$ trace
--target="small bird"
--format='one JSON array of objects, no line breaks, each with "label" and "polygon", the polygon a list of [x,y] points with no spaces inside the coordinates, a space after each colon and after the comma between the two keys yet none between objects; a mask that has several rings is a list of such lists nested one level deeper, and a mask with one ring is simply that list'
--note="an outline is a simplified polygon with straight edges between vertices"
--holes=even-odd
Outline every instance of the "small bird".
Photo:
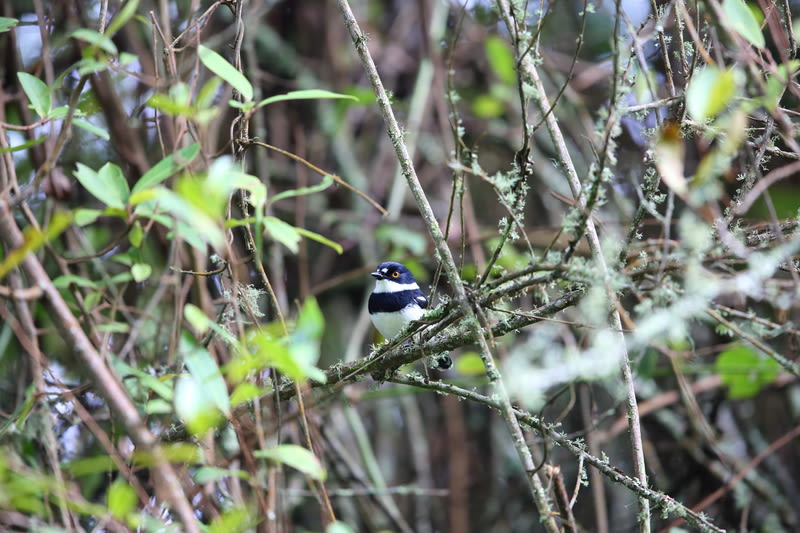
[{"label": "small bird", "polygon": [[[428,300],[421,290],[413,275],[404,265],[394,262],[384,262],[379,265],[375,271],[370,274],[376,279],[376,285],[369,298],[368,309],[372,321],[377,330],[387,339],[395,338],[410,322],[421,319],[428,304]],[[452,364],[451,358],[446,354],[441,354],[435,358],[439,369],[448,369]]]},{"label": "small bird", "polygon": [[376,279],[376,285],[369,298],[368,307],[371,319],[375,327],[385,338],[390,339],[395,337],[411,322],[420,319],[428,305],[428,300],[422,292],[413,275],[404,265],[394,262],[384,262],[379,265],[376,270],[370,274]]}]

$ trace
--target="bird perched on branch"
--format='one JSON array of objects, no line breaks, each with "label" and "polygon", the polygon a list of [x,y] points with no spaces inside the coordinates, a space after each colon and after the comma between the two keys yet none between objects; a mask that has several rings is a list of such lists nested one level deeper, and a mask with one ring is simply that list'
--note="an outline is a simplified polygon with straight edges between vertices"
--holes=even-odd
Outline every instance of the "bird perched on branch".
[{"label": "bird perched on branch", "polygon": [[[370,275],[376,279],[375,287],[369,298],[368,307],[371,320],[378,331],[387,339],[392,339],[405,329],[408,324],[423,317],[424,311],[428,306],[428,300],[421,290],[412,273],[402,264],[395,262],[383,262]],[[448,355],[438,358],[438,368],[449,368],[452,363]]]}]

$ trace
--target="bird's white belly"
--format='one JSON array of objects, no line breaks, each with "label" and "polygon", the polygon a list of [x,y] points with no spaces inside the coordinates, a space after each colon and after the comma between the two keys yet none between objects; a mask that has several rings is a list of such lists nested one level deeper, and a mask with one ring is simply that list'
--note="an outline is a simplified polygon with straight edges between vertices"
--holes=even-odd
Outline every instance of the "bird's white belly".
[{"label": "bird's white belly", "polygon": [[385,338],[390,339],[399,334],[409,322],[420,319],[424,313],[423,309],[415,305],[410,305],[397,312],[389,313],[372,313],[371,318],[373,323],[376,328]]}]

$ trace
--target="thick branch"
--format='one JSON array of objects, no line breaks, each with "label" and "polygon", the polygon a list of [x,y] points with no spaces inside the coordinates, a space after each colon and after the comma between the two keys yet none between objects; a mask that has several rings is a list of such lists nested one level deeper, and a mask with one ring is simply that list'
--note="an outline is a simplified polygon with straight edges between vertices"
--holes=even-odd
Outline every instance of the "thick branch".
[{"label": "thick branch", "polygon": [[[363,380],[367,376],[373,374],[388,375],[399,367],[419,360],[425,357],[452,350],[459,347],[474,344],[476,340],[476,334],[474,330],[463,331],[453,330],[436,336],[426,343],[396,347],[396,344],[387,344],[379,348],[371,358],[329,368],[325,373],[327,378],[326,384],[311,382],[307,386],[316,388],[333,386],[338,387]],[[577,302],[583,291],[572,291],[529,313],[522,315],[515,315],[494,325],[491,329],[491,336],[497,338],[535,323],[544,320]],[[296,394],[295,386],[288,384],[280,390],[280,399],[285,400],[293,398]]]}]

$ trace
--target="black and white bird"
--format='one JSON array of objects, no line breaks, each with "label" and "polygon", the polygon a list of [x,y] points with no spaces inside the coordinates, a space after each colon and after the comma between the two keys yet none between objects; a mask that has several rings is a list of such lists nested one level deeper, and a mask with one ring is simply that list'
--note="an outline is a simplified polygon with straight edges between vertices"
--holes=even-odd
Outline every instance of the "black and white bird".
[{"label": "black and white bird", "polygon": [[[390,339],[395,337],[411,322],[421,319],[428,304],[428,300],[421,290],[413,275],[404,265],[394,262],[384,262],[379,265],[376,270],[370,274],[376,279],[376,285],[369,298],[368,307],[370,317],[375,327],[385,338]],[[433,357],[439,369],[445,370],[452,366],[452,359],[446,353]]]},{"label": "black and white bird", "polygon": [[369,298],[368,307],[371,319],[375,327],[385,338],[390,339],[395,337],[411,322],[420,319],[428,305],[428,301],[416,281],[413,275],[404,265],[394,262],[384,262],[379,265],[375,271],[370,274],[376,279],[376,285]]}]

